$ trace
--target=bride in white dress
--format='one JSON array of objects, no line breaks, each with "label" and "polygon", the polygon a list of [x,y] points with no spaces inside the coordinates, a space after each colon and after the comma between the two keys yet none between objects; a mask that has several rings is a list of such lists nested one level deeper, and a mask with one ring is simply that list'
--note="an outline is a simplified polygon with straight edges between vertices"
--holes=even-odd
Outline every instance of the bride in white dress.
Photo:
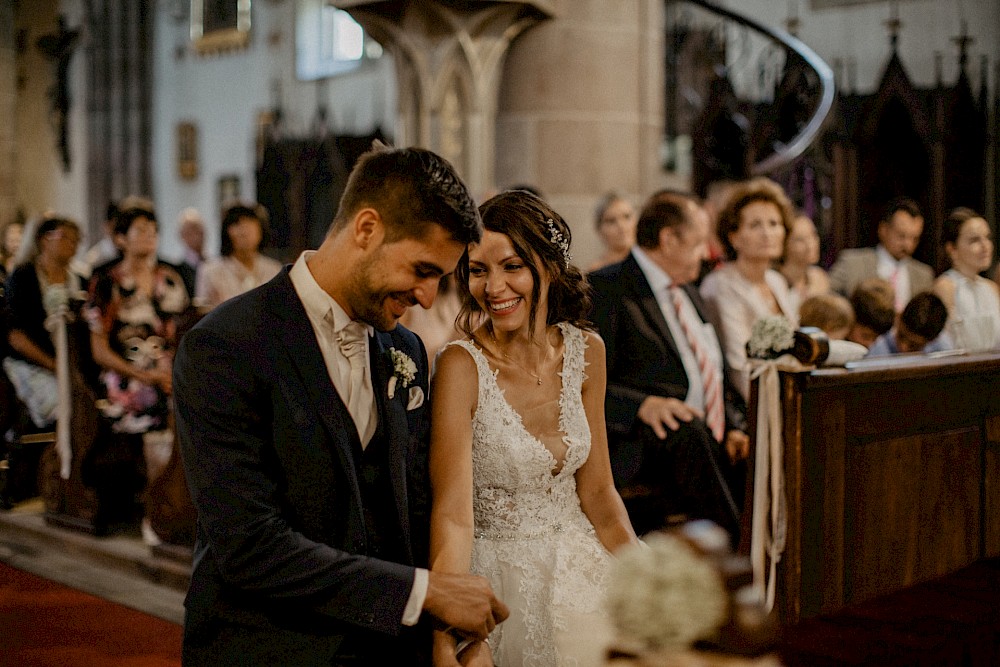
[{"label": "bride in white dress", "polygon": [[[431,480],[432,484],[431,568],[440,572],[473,572],[486,577],[511,615],[491,633],[488,644],[477,642],[461,653],[461,664],[514,666],[599,665],[612,632],[602,604],[612,551],[638,541],[612,481],[604,421],[605,349],[599,336],[584,328],[589,305],[586,283],[579,270],[569,264],[570,231],[562,218],[540,199],[524,191],[508,191],[488,200],[480,208],[486,230],[481,243],[472,245],[455,273],[464,301],[460,325],[469,338],[449,344],[438,357],[432,392]],[[445,630],[435,631],[435,666],[459,664],[455,657],[457,638]]]}]

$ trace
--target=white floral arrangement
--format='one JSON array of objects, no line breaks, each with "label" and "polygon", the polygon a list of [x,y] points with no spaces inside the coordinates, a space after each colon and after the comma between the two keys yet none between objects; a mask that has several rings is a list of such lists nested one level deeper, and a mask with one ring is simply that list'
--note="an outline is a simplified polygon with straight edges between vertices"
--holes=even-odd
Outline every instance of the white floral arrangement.
[{"label": "white floral arrangement", "polygon": [[684,650],[699,640],[709,640],[716,636],[720,627],[726,622],[729,612],[729,596],[721,574],[711,561],[698,555],[695,549],[680,538],[664,533],[656,533],[645,537],[645,544],[624,549],[612,566],[606,603],[610,616],[622,639],[636,641],[650,649]]},{"label": "white floral arrangement", "polygon": [[416,379],[417,367],[413,359],[403,352],[395,348],[389,350],[393,365],[393,377],[389,379],[388,394],[389,399],[394,398],[396,385],[400,383],[403,388],[407,387]]},{"label": "white floral arrangement", "polygon": [[795,339],[794,329],[790,321],[782,315],[773,315],[759,319],[753,324],[750,337],[746,347],[748,357],[752,359],[774,359],[789,351],[794,347]]}]

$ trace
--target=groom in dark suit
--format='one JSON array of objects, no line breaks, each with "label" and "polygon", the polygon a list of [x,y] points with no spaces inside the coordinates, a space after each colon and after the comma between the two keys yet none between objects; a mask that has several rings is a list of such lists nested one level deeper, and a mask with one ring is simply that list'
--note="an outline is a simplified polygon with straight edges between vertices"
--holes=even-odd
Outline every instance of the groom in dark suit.
[{"label": "groom in dark suit", "polygon": [[470,639],[482,639],[508,614],[483,578],[426,571],[429,525],[427,462],[427,357],[420,339],[395,323],[410,305],[431,306],[441,277],[451,272],[468,244],[482,238],[482,224],[467,189],[447,162],[427,150],[379,148],[363,156],[351,175],[329,234],[317,252],[308,251],[268,284],[218,306],[183,338],[173,367],[177,425],[186,474],[199,519],[194,564],[186,605],[183,657],[186,665],[332,665],[423,664],[429,648],[428,623],[436,623]]},{"label": "groom in dark suit", "polygon": [[712,326],[706,322],[698,293],[692,284],[706,255],[709,233],[707,213],[690,197],[673,193],[655,195],[641,212],[637,228],[637,246],[625,260],[588,275],[595,292],[593,319],[606,345],[608,377],[606,416],[613,473],[638,534],[661,528],[673,514],[713,520],[738,538],[738,514],[728,482],[729,462],[722,454],[724,448],[733,461],[746,456],[749,440],[745,430],[745,403],[726,379],[724,356]]}]

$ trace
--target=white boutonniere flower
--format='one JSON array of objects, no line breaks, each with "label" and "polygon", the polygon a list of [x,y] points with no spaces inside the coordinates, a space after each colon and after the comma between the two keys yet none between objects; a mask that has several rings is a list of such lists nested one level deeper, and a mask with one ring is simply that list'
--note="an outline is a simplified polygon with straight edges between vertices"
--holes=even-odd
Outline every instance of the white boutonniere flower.
[{"label": "white boutonniere flower", "polygon": [[394,398],[397,384],[401,384],[403,388],[407,387],[415,380],[417,367],[413,359],[403,352],[394,348],[390,348],[389,352],[393,363],[393,376],[390,378],[388,386],[388,397],[390,400]]}]

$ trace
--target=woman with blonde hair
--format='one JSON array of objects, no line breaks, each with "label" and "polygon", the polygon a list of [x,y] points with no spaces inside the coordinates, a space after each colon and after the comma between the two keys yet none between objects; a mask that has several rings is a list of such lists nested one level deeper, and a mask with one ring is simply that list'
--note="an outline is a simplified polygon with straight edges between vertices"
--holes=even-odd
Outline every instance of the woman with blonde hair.
[{"label": "woman with blonde hair", "polygon": [[721,338],[733,383],[746,399],[749,395],[749,373],[745,348],[755,320],[772,315],[783,315],[795,326],[798,322],[797,307],[784,277],[771,267],[783,254],[785,241],[792,224],[792,207],[782,188],[767,178],[756,178],[742,184],[734,190],[719,217],[718,236],[726,253],[727,263],[706,276],[700,288],[709,316]]},{"label": "woman with blonde hair", "polygon": [[595,211],[595,226],[605,250],[601,257],[588,267],[589,272],[623,260],[629,253],[636,240],[637,214],[631,202],[616,191],[608,191],[598,201]]}]

